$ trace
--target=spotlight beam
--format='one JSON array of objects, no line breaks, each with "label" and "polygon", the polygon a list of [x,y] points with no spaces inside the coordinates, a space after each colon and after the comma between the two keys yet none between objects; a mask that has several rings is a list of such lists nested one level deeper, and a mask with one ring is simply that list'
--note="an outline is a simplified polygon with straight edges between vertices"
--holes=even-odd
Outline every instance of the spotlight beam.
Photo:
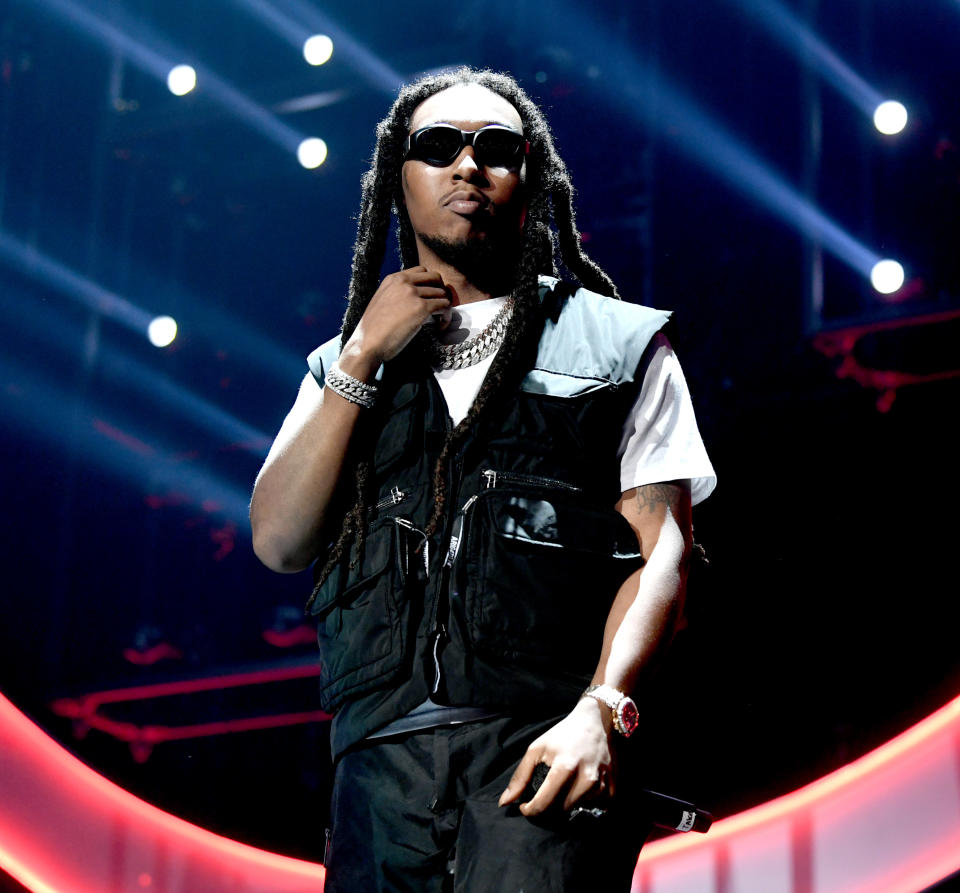
[{"label": "spotlight beam", "polygon": [[117,27],[70,0],[34,0],[34,4],[44,6],[58,14],[64,21],[93,41],[115,49],[131,60],[140,68],[164,82],[174,62],[160,53],[139,42],[127,33],[129,29]]},{"label": "spotlight beam", "polygon": [[[150,406],[174,411],[187,423],[214,436],[225,445],[233,446],[262,459],[268,450],[271,440],[267,435],[133,358],[101,342],[97,355],[98,363],[109,380],[147,399]],[[43,346],[43,357],[59,354],[70,363],[84,341],[79,326],[69,324],[49,308],[18,294],[11,297],[9,288],[4,290],[9,299],[0,304],[0,316],[10,328],[30,337]]]},{"label": "spotlight beam", "polygon": [[[314,33],[324,33],[332,38],[337,56],[354,68],[373,87],[387,94],[394,95],[404,82],[404,78],[379,57],[361,44],[331,18],[314,6],[302,0],[280,0],[280,4],[291,18],[304,24],[307,30],[304,37]],[[238,0],[246,5],[254,3],[259,4],[264,0]]]},{"label": "spotlight beam", "polygon": [[844,61],[794,13],[775,0],[728,0],[741,8],[750,17],[760,23],[802,62],[811,63],[838,90],[870,117],[885,98],[871,86]]},{"label": "spotlight beam", "polygon": [[655,88],[666,111],[662,116],[646,114],[647,122],[656,127],[682,151],[691,156],[734,188],[807,236],[822,243],[823,247],[867,278],[881,256],[861,243],[773,171],[748,148],[713,120],[691,100],[674,88],[660,81]]},{"label": "spotlight beam", "polygon": [[[71,445],[83,461],[141,487],[148,493],[159,488],[183,494],[206,511],[233,521],[241,529],[248,529],[248,492],[173,457],[171,452],[152,445],[126,429],[105,420],[107,415],[93,407],[78,415],[78,423],[73,428]],[[42,381],[19,366],[0,358],[0,378],[9,385],[0,394],[5,422],[22,427],[27,436],[39,436],[48,443],[62,446],[64,429],[64,392]]]},{"label": "spotlight beam", "polygon": [[[169,72],[177,64],[183,61],[183,53],[147,30],[141,23],[122,17],[119,28],[69,0],[33,0],[34,3],[48,8],[96,43],[117,49],[135,65],[165,84]],[[269,140],[291,153],[295,153],[304,136],[277,119],[267,110],[230,85],[211,70],[195,63],[198,80],[198,90],[227,108],[237,117]],[[143,41],[130,36],[139,32],[143,37]],[[147,43],[159,47],[159,51],[151,48]]]},{"label": "spotlight beam", "polygon": [[157,314],[144,310],[122,297],[85,278],[34,248],[0,230],[0,260],[29,277],[39,281],[94,311],[116,321],[141,335],[146,335],[149,324]]},{"label": "spotlight beam", "polygon": [[[157,316],[84,277],[52,258],[0,229],[0,260],[24,275],[93,310],[119,322],[136,333],[146,336],[150,322]],[[189,308],[189,313],[180,319],[184,327],[200,333],[220,346],[240,353],[248,363],[255,364],[275,378],[287,383],[301,379],[307,368],[303,360],[243,325],[234,318],[206,308],[199,299],[185,300],[178,294],[172,302]],[[147,280],[157,283],[159,276],[147,276]]]},{"label": "spotlight beam", "polygon": [[234,5],[242,8],[253,17],[287,42],[299,52],[302,48],[304,42],[311,34],[308,28],[281,12],[274,6],[265,0],[234,0]]},{"label": "spotlight beam", "polygon": [[618,88],[599,90],[596,100],[610,105],[618,114],[651,129],[743,195],[810,238],[820,241],[826,249],[867,278],[881,257],[848,233],[785,181],[747,147],[715,121],[681,90],[660,77],[655,78],[638,60],[634,48],[625,44],[620,35],[610,32],[570,3],[565,3],[553,18],[554,26],[577,34],[580,46],[586,54],[592,53],[607,60],[608,70],[617,72]]}]

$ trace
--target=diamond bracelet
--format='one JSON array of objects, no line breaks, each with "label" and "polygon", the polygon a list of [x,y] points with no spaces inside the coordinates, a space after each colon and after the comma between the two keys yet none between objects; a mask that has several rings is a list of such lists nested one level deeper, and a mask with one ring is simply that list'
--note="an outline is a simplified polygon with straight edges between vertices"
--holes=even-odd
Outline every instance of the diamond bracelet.
[{"label": "diamond bracelet", "polygon": [[327,371],[324,382],[332,391],[348,401],[365,408],[373,408],[378,390],[376,386],[365,383],[342,371],[335,361]]}]

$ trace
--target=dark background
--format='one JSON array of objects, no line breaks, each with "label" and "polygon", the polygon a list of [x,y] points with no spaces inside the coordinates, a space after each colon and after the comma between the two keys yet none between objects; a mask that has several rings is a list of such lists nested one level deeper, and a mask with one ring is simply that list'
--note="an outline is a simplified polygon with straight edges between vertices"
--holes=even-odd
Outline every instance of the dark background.
[{"label": "dark background", "polygon": [[[0,390],[3,506],[0,690],[96,769],[160,806],[226,834],[290,854],[319,860],[330,772],[324,723],[161,743],[140,763],[122,741],[74,726],[50,710],[54,699],[105,689],[316,660],[310,642],[279,648],[263,635],[299,626],[310,575],[280,577],[262,568],[251,552],[245,504],[266,448],[292,402],[309,350],[336,333],[344,307],[360,182],[392,90],[371,59],[404,78],[457,62],[507,69],[543,104],[576,184],[585,245],[629,298],[678,312],[678,346],[720,484],[695,514],[696,534],[711,559],[692,584],[688,624],[657,680],[641,693],[650,785],[727,815],[802,785],[872,749],[956,695],[960,687],[957,647],[955,380],[875,389],[836,374],[840,362],[813,349],[818,332],[960,309],[957,46],[960,6],[949,0],[840,0],[784,4],[874,89],[906,103],[912,120],[899,137],[882,137],[830,79],[792,52],[739,0],[585,4],[496,0],[388,5],[363,0],[322,5],[337,31],[332,61],[317,69],[241,2],[187,0],[8,0],[0,6]],[[121,39],[98,39],[78,25],[77,7],[144,46],[205,67],[296,133],[324,137],[329,160],[313,172],[207,90],[176,98]],[[111,709],[112,716],[152,726],[316,709],[315,685],[309,680],[140,702]],[[909,283],[892,299],[878,296],[862,273],[803,232],[794,213],[773,213],[746,152],[871,251],[902,260]],[[900,372],[946,373],[959,366],[955,323],[891,328],[857,343],[860,364]],[[162,351],[104,311],[103,291],[180,321],[179,340]],[[318,6],[277,0],[271,6],[304,23]],[[730,161],[708,118],[741,147]],[[143,662],[165,642],[177,656]],[[370,54],[350,53],[343,33]]]}]

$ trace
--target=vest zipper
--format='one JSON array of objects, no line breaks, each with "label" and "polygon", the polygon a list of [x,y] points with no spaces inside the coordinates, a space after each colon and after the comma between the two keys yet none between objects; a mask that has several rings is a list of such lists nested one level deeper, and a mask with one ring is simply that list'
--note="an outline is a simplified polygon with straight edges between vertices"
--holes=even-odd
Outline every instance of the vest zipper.
[{"label": "vest zipper", "polygon": [[376,511],[398,504],[404,500],[407,494],[395,485],[391,489],[390,494],[377,502],[374,507]]},{"label": "vest zipper", "polygon": [[464,505],[456,515],[448,544],[448,547],[443,566],[448,569],[451,568],[459,552],[465,523],[466,515],[474,503],[478,498],[480,494],[476,494],[470,497]]},{"label": "vest zipper", "polygon": [[441,641],[446,639],[446,627],[441,621],[437,627],[434,634],[432,653],[434,665],[434,680],[431,689],[431,694],[436,695],[439,691],[441,679],[441,668],[439,660],[439,649]]},{"label": "vest zipper", "polygon": [[581,488],[556,479],[545,477],[514,472],[505,472],[488,469],[481,473],[486,481],[486,489],[494,488],[501,482],[506,484],[517,483],[546,487],[558,488],[573,492],[581,492]]},{"label": "vest zipper", "polygon": [[[429,541],[424,533],[406,518],[398,517],[394,520],[398,525],[420,536],[423,553],[423,560],[426,579],[429,580]],[[409,554],[405,540],[404,553],[404,564],[405,570],[409,570]]]}]

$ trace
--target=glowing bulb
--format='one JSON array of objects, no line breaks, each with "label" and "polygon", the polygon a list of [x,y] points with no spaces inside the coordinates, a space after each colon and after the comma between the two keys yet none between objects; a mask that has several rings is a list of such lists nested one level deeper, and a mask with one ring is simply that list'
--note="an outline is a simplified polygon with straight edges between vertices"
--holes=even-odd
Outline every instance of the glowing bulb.
[{"label": "glowing bulb", "polygon": [[899,101],[884,101],[876,108],[873,118],[876,129],[882,133],[889,135],[900,133],[905,128],[908,118],[907,110]]},{"label": "glowing bulb", "polygon": [[899,290],[905,281],[905,274],[902,265],[895,260],[885,259],[875,264],[870,275],[871,282],[875,290],[883,294],[891,294]]},{"label": "glowing bulb", "polygon": [[171,316],[158,316],[151,321],[148,327],[147,334],[150,341],[155,347],[161,348],[169,345],[176,339],[178,328],[176,321]]},{"label": "glowing bulb", "polygon": [[316,34],[306,39],[303,45],[303,56],[308,63],[313,66],[318,66],[324,64],[331,58],[333,51],[333,41],[327,35],[321,34]]},{"label": "glowing bulb", "polygon": [[190,65],[178,65],[171,69],[167,77],[167,85],[169,90],[175,95],[182,96],[190,92],[196,87],[197,81],[196,71]]},{"label": "glowing bulb", "polygon": [[297,151],[297,157],[299,162],[304,168],[311,169],[315,169],[324,163],[328,152],[327,145],[322,139],[316,138],[306,138],[299,145]]}]

